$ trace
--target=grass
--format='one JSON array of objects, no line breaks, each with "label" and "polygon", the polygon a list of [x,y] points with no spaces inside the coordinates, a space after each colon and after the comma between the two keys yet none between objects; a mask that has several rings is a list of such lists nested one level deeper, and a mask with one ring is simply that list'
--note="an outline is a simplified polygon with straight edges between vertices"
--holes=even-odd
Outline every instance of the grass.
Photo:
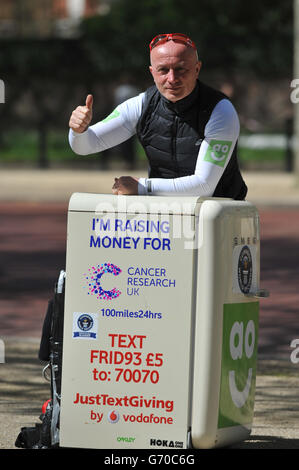
[{"label": "grass", "polygon": [[256,149],[241,147],[239,147],[239,158],[241,162],[245,162],[252,161],[257,162],[261,161],[266,162],[272,161],[277,162],[283,161],[285,154],[285,150],[283,149],[272,148],[260,149]]},{"label": "grass", "polygon": [[[23,161],[33,162],[38,159],[39,146],[38,133],[33,131],[14,131],[4,136],[2,144],[0,148],[0,162],[11,163]],[[68,133],[49,132],[47,139],[47,151],[49,160],[70,160],[76,157],[70,148],[68,142]]]},{"label": "grass", "polygon": [[[33,164],[38,161],[39,145],[37,132],[30,130],[24,132],[24,130],[14,130],[2,136],[2,140],[0,148],[0,163],[6,163],[11,164],[20,162]],[[50,162],[67,162],[78,161],[78,157],[71,149],[68,142],[68,131],[52,131],[47,134],[47,157]],[[241,164],[254,163],[256,164],[266,162],[283,163],[285,156],[285,149],[256,149],[240,147],[238,153]],[[139,162],[146,162],[146,157],[144,151],[140,144],[137,141],[137,153]]]}]

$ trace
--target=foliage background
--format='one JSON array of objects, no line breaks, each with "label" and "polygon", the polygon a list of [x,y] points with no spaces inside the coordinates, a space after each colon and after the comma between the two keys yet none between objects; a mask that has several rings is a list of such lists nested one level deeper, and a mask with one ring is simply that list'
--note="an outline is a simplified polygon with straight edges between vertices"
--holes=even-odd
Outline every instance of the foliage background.
[{"label": "foliage background", "polygon": [[[246,2],[235,0],[199,0],[112,0],[109,14],[93,16],[82,21],[78,37],[73,39],[21,37],[0,40],[0,75],[6,86],[6,103],[0,109],[1,128],[0,133],[0,149],[2,158],[22,131],[36,133],[36,152],[40,166],[47,166],[50,136],[55,130],[57,148],[67,147],[67,131],[69,115],[74,107],[84,102],[86,94],[92,92],[95,96],[95,120],[103,118],[113,108],[113,91],[118,84],[125,83],[133,84],[141,91],[152,83],[148,68],[149,62],[148,43],[157,33],[175,31],[188,33],[197,44],[203,65],[200,79],[214,86],[228,88],[239,114],[243,132],[284,132],[286,121],[292,118],[292,108],[289,97],[293,70],[293,1],[253,0]],[[60,132],[61,146],[57,136]]]}]

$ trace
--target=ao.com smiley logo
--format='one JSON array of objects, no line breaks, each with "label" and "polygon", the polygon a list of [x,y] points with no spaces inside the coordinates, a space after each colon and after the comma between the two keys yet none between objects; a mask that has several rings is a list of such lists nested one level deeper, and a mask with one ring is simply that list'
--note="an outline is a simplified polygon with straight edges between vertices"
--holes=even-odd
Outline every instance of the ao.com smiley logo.
[{"label": "ao.com smiley logo", "polygon": [[258,321],[259,307],[258,302],[228,304],[224,305],[223,329],[222,355],[220,401],[219,405],[219,427],[225,427],[240,424],[250,423],[252,419],[254,402],[257,349]]},{"label": "ao.com smiley logo", "polygon": [[222,167],[224,167],[230,151],[232,145],[232,141],[215,140],[211,140],[207,149],[206,153],[204,157],[204,160],[214,164],[215,165]]},{"label": "ao.com smiley logo", "polygon": [[105,290],[102,284],[102,280],[103,276],[107,274],[111,274],[117,276],[122,272],[119,267],[111,263],[104,263],[99,265],[93,266],[88,269],[88,273],[84,274],[87,284],[89,292],[87,293],[90,295],[96,295],[97,298],[103,300],[110,300],[118,297],[122,292],[115,287],[109,290]]},{"label": "ao.com smiley logo", "polygon": [[[255,327],[254,323],[251,319],[247,324],[244,335],[244,322],[235,322],[232,327],[230,335],[230,350],[231,358],[235,361],[239,359],[241,360],[243,356],[243,348],[247,359],[251,359],[254,353],[255,339]],[[239,390],[236,384],[236,370],[229,370],[229,386],[231,397],[236,407],[240,408],[243,407],[248,398],[252,381],[252,377],[253,371],[252,367],[249,366],[245,385],[243,389]]]}]

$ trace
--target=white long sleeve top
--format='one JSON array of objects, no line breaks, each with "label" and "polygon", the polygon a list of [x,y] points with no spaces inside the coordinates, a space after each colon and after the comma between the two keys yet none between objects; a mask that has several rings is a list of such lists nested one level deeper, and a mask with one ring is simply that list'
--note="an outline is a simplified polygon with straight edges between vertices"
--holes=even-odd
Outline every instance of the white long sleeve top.
[{"label": "white long sleeve top", "polygon": [[[177,194],[189,196],[212,196],[217,185],[230,159],[239,135],[240,129],[239,120],[235,109],[229,99],[221,99],[213,110],[204,130],[204,138],[199,148],[194,174],[182,177],[168,179],[160,178],[140,178],[138,184],[138,194],[147,195],[150,187],[150,195],[173,195]],[[69,142],[73,151],[80,155],[87,155],[100,152],[119,144],[136,134],[136,126],[142,111],[142,105],[146,93],[142,93],[137,96],[129,99],[121,104],[105,119],[90,126],[84,133],[77,133],[70,129],[69,134]]]}]

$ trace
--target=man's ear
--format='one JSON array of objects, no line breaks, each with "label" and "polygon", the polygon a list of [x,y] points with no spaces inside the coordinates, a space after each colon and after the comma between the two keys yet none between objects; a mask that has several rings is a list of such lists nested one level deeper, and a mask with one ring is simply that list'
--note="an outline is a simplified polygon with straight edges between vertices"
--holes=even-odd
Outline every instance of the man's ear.
[{"label": "man's ear", "polygon": [[197,64],[197,78],[198,76],[202,66],[202,62],[200,61],[198,61]]},{"label": "man's ear", "polygon": [[149,67],[149,69],[151,74],[153,75],[152,68],[151,64]]}]

